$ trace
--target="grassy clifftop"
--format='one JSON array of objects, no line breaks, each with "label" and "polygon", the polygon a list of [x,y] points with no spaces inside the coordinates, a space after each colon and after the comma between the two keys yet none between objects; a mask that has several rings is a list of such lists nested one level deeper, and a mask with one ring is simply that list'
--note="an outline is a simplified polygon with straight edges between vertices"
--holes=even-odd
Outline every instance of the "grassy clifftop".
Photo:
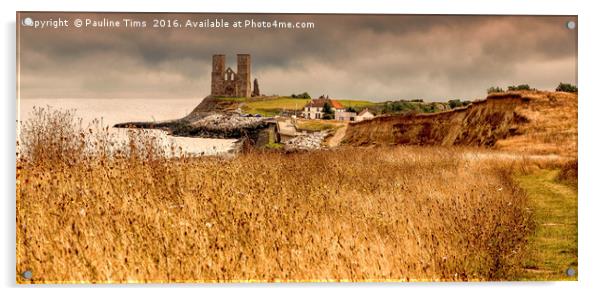
[{"label": "grassy clifftop", "polygon": [[[304,107],[311,99],[287,97],[285,96],[262,96],[264,97],[248,98],[218,98],[217,100],[221,102],[227,102],[241,109],[242,112],[250,114],[260,114],[263,116],[274,116],[279,114],[284,111],[301,111]],[[376,105],[376,103],[363,100],[338,100],[343,106],[347,107],[362,108]]]},{"label": "grassy clifftop", "polygon": [[[233,97],[217,97],[207,96],[189,116],[193,116],[210,112],[231,112],[237,110],[249,114],[258,114],[268,117],[278,115],[284,112],[301,111],[304,107],[311,99],[305,98],[295,98],[288,96],[265,96],[249,98]],[[403,100],[380,102],[365,100],[335,99],[347,108],[352,108],[359,112],[361,109],[368,108],[373,114],[391,114],[406,113],[410,112],[415,113],[429,113],[450,110],[450,102],[424,102],[420,100]]]}]

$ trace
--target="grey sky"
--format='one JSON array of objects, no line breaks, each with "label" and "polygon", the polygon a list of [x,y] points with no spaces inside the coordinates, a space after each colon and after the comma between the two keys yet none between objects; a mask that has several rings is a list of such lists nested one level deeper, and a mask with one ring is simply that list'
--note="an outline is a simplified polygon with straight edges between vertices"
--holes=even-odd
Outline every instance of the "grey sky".
[{"label": "grey sky", "polygon": [[41,29],[20,26],[20,89],[22,98],[180,98],[203,97],[210,93],[211,56],[215,53],[227,53],[227,63],[235,69],[235,53],[249,53],[252,57],[252,76],[258,78],[262,93],[287,95],[307,91],[312,95],[328,94],[332,97],[375,100],[421,98],[427,100],[442,100],[452,98],[472,99],[483,97],[488,86],[503,86],[526,83],[541,89],[553,89],[560,81],[576,84],[577,68],[577,30],[566,29],[566,21],[577,21],[577,17],[515,16],[460,16],[344,15],[145,14],[22,13],[20,18],[47,19],[69,18],[120,19],[125,17],[146,20],[151,27],[153,18],[186,20],[221,19],[232,21],[245,19],[306,21],[315,22],[315,29],[186,29],[131,29],[125,28],[79,29],[75,28]]}]

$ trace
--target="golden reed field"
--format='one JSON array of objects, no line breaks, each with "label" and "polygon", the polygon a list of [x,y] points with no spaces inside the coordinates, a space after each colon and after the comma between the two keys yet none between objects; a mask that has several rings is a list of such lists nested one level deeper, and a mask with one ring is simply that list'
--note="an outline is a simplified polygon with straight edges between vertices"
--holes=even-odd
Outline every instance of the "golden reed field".
[{"label": "golden reed field", "polygon": [[[132,133],[129,146],[112,153],[105,128],[80,128],[71,113],[39,111],[38,116],[22,126],[17,159],[17,283],[142,282],[353,281],[453,281],[512,280],[521,277],[524,259],[529,256],[527,245],[535,226],[527,195],[513,180],[512,174],[534,167],[558,167],[562,161],[547,158],[535,159],[510,156],[499,157],[495,151],[475,148],[405,146],[364,148],[352,147],[304,153],[254,151],[229,158],[207,157],[166,157],[157,147],[156,141],[142,132]],[[25,270],[32,270],[32,280],[25,280],[19,276]]]}]

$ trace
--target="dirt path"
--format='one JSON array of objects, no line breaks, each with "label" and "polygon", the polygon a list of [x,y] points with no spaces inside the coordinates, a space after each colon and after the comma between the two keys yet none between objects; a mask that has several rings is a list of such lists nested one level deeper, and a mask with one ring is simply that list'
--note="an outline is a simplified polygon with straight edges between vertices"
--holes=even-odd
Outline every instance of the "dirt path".
[{"label": "dirt path", "polygon": [[347,128],[348,124],[344,124],[344,125],[336,130],[334,134],[327,142],[328,147],[334,147],[339,146],[341,142],[345,135]]},{"label": "dirt path", "polygon": [[[517,177],[517,181],[521,187],[528,195],[530,204],[533,210],[534,219],[536,224],[534,233],[529,239],[529,255],[524,264],[524,280],[577,280],[577,189],[557,181],[558,170],[542,170],[531,174]],[[567,274],[569,269],[575,272],[574,277]]]}]

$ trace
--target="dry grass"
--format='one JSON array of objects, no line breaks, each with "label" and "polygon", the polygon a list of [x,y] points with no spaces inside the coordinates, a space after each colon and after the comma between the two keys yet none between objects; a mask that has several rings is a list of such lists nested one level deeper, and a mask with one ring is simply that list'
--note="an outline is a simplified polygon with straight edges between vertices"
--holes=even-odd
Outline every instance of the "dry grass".
[{"label": "dry grass", "polygon": [[296,119],[296,128],[303,131],[314,132],[328,130],[335,130],[344,126],[345,124],[338,121],[330,120],[316,120],[300,119]]},{"label": "dry grass", "polygon": [[496,148],[511,151],[521,151],[538,154],[556,154],[573,158],[577,158],[578,146],[578,99],[577,94],[573,93],[536,91],[534,92],[527,92],[523,95],[530,99],[529,103],[519,105],[515,112],[528,119],[522,128],[522,134],[504,139],[499,140],[496,144]]},{"label": "dry grass", "polygon": [[110,282],[201,282],[258,281],[507,280],[519,277],[526,252],[526,241],[533,228],[532,218],[527,209],[527,196],[512,181],[511,172],[527,161],[467,156],[468,149],[427,147],[358,148],[291,154],[253,152],[232,158],[166,158],[149,138],[142,135],[132,136],[129,149],[107,153],[111,142],[103,141],[103,130],[83,129],[70,122],[72,115],[61,113],[42,114],[22,130],[17,172],[17,275],[29,269],[33,274],[32,280],[16,279],[21,283]]},{"label": "dry grass", "polygon": [[561,165],[559,174],[558,175],[556,179],[561,182],[564,182],[570,185],[576,189],[577,189],[578,185],[578,161],[576,159],[568,161]]}]

